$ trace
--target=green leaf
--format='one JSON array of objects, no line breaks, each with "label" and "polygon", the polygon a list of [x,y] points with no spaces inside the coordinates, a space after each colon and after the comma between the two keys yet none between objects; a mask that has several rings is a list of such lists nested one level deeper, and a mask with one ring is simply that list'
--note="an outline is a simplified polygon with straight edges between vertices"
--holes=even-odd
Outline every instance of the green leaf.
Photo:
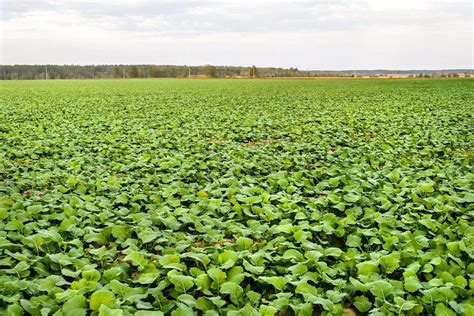
[{"label": "green leaf", "polygon": [[124,241],[128,238],[130,233],[130,229],[126,226],[120,225],[115,225],[117,226],[113,226],[111,232],[114,237],[120,241]]},{"label": "green leaf", "polygon": [[400,258],[400,254],[396,253],[392,253],[388,255],[386,255],[381,257],[379,261],[380,265],[384,268],[386,273],[392,273],[399,268]]},{"label": "green leaf", "polygon": [[447,307],[442,303],[438,303],[436,306],[435,311],[435,315],[438,316],[455,316],[456,314],[454,311]]},{"label": "green leaf", "polygon": [[228,250],[225,251],[218,255],[218,261],[223,269],[228,269],[234,266],[238,259],[238,256],[236,252]]},{"label": "green leaf", "polygon": [[287,269],[292,272],[290,273],[293,275],[301,275],[305,274],[308,270],[308,267],[303,263],[299,263],[297,264],[292,266]]},{"label": "green leaf", "polygon": [[228,282],[232,282],[238,284],[239,284],[244,280],[245,276],[245,274],[243,268],[240,266],[234,266],[234,267],[230,269],[227,273],[227,280]]},{"label": "green leaf", "polygon": [[402,311],[407,311],[412,309],[417,306],[417,304],[410,301],[407,301],[400,297],[395,297],[394,302],[399,306],[399,310]]},{"label": "green leaf", "polygon": [[140,230],[137,235],[144,245],[145,244],[151,242],[160,236],[161,235],[157,232],[150,230],[146,229],[144,230]]},{"label": "green leaf", "polygon": [[336,258],[340,257],[343,253],[343,251],[341,249],[333,247],[329,247],[324,250],[324,255],[326,256],[330,256]]},{"label": "green leaf", "polygon": [[80,315],[84,314],[85,316],[87,305],[86,298],[82,295],[75,295],[67,300],[63,305],[62,310],[66,315]]},{"label": "green leaf", "polygon": [[180,306],[171,313],[171,316],[194,316],[194,314],[192,308],[183,306]]},{"label": "green leaf", "polygon": [[365,261],[367,262],[362,262],[356,265],[359,275],[369,275],[373,273],[377,273],[379,272],[378,265],[376,262],[370,261]]},{"label": "green leaf", "polygon": [[201,296],[202,297],[197,298],[195,305],[195,308],[200,310],[204,312],[209,310],[213,310],[214,309],[214,305],[210,300],[206,298]]},{"label": "green leaf", "polygon": [[99,316],[121,316],[123,315],[123,311],[120,309],[112,309],[108,307],[105,305],[101,305],[99,309]]},{"label": "green leaf", "polygon": [[227,315],[230,316],[261,316],[261,314],[249,304],[246,304],[243,308],[237,311],[229,311]]},{"label": "green leaf", "polygon": [[259,312],[264,316],[273,316],[277,314],[278,310],[278,309],[272,306],[266,305],[260,305]]},{"label": "green leaf", "polygon": [[197,287],[198,287],[203,291],[208,290],[210,286],[210,280],[208,275],[206,274],[201,274],[196,277],[194,281]]},{"label": "green leaf", "polygon": [[253,244],[253,240],[249,238],[245,237],[239,237],[236,241],[236,245],[238,250],[242,251],[243,250],[248,250],[252,248]]},{"label": "green leaf", "polygon": [[306,282],[300,282],[295,289],[295,293],[302,294],[305,298],[309,298],[311,301],[311,298],[316,297],[320,294],[318,293],[317,289],[314,286],[310,285]]},{"label": "green leaf", "polygon": [[134,316],[164,316],[164,313],[160,311],[139,311],[135,312]]},{"label": "green leaf", "polygon": [[217,288],[220,288],[220,285],[224,283],[227,277],[227,274],[220,269],[218,268],[212,268],[208,270],[208,274],[211,279],[217,284]]},{"label": "green leaf", "polygon": [[409,292],[414,292],[422,288],[422,286],[417,277],[415,276],[410,276],[406,278],[405,277],[404,284],[405,289]]},{"label": "green leaf", "polygon": [[180,262],[180,257],[177,255],[165,255],[159,259],[159,263],[164,267],[162,268],[172,269],[176,269],[181,270],[181,268],[179,264]]},{"label": "green leaf", "polygon": [[434,192],[434,183],[432,182],[422,182],[418,183],[418,190],[422,193],[430,193]]},{"label": "green leaf", "polygon": [[391,171],[387,176],[393,184],[394,183],[398,183],[400,179],[400,173],[399,169],[395,169]]},{"label": "green leaf", "polygon": [[129,261],[135,266],[137,266],[139,271],[143,270],[145,267],[147,263],[147,261],[140,252],[136,251],[134,251],[130,253],[124,258],[125,261]]},{"label": "green leaf", "polygon": [[168,279],[169,277],[170,282],[174,284],[176,290],[181,293],[185,293],[194,285],[193,278],[189,276],[173,274],[168,274]]},{"label": "green leaf", "polygon": [[372,306],[372,304],[368,299],[367,297],[363,296],[356,296],[354,300],[354,305],[359,311],[364,313],[368,311],[369,311]]},{"label": "green leaf", "polygon": [[303,261],[304,259],[303,255],[298,251],[294,249],[290,249],[286,251],[285,252],[283,255],[283,259],[287,260],[296,261]]},{"label": "green leaf", "polygon": [[250,273],[258,275],[261,274],[265,271],[265,267],[263,266],[257,266],[250,264],[247,260],[243,260],[243,265],[247,271],[252,272]]},{"label": "green leaf", "polygon": [[[22,307],[20,305],[16,304],[10,304],[6,310],[9,316],[22,316],[24,315],[24,311]],[[77,313],[78,316],[81,315],[85,315],[85,309],[83,314],[81,314]]]},{"label": "green leaf", "polygon": [[353,203],[354,203],[360,200],[361,196],[358,194],[354,192],[349,192],[343,196],[343,198],[346,202]]},{"label": "green leaf", "polygon": [[145,269],[139,276],[139,277],[137,280],[138,283],[143,284],[150,284],[154,282],[160,275],[161,273],[159,270],[155,269]]},{"label": "green leaf", "polygon": [[462,276],[458,276],[454,279],[453,283],[457,286],[464,289],[467,285],[468,283],[466,279]]},{"label": "green leaf", "polygon": [[178,301],[179,301],[185,304],[190,307],[194,307],[194,306],[196,303],[196,299],[192,296],[188,294],[182,294],[177,297]]},{"label": "green leaf", "polygon": [[91,295],[90,300],[90,308],[93,310],[99,310],[99,309],[101,305],[105,305],[109,307],[114,307],[116,302],[116,301],[115,297],[113,293],[107,290],[98,290]]},{"label": "green leaf", "polygon": [[352,247],[357,247],[361,246],[361,238],[359,236],[355,235],[350,235],[347,237],[346,244],[347,246]]},{"label": "green leaf", "polygon": [[385,299],[391,294],[393,290],[393,286],[388,282],[383,280],[378,280],[370,283],[369,290],[372,294],[380,299]]},{"label": "green leaf", "polygon": [[82,278],[83,278],[89,281],[96,282],[100,280],[101,279],[101,275],[100,272],[94,269],[90,269],[92,270],[83,271],[82,274]]},{"label": "green leaf", "polygon": [[464,192],[463,202],[464,201],[466,203],[474,203],[474,192]]},{"label": "green leaf", "polygon": [[243,294],[243,290],[241,286],[236,284],[232,282],[226,282],[222,284],[220,289],[220,293],[225,294],[229,294],[232,302],[236,304],[238,304],[239,297],[240,298]]},{"label": "green leaf", "polygon": [[281,292],[284,291],[287,285],[287,281],[285,277],[281,277],[276,276],[272,277],[260,277],[259,279],[275,287],[275,289],[276,289]]},{"label": "green leaf", "polygon": [[248,290],[247,290],[245,294],[246,294],[248,300],[251,305],[257,305],[259,302],[261,298],[261,294],[258,293],[254,291]]}]

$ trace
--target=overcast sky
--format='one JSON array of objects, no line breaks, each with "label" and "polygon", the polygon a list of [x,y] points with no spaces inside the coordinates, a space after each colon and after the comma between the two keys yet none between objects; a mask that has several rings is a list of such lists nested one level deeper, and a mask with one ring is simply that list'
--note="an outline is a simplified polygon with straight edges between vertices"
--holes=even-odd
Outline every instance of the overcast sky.
[{"label": "overcast sky", "polygon": [[276,0],[191,0],[185,1],[151,0],[0,0],[0,24],[1,64],[108,64],[123,63],[132,64],[245,65],[295,67],[302,69],[417,69],[473,68],[473,3],[469,0],[345,0],[282,1]]}]

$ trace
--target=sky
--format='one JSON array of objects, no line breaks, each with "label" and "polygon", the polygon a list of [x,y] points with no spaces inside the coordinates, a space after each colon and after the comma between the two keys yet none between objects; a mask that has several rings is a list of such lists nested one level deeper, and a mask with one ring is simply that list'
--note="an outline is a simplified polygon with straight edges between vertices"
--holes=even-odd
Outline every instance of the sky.
[{"label": "sky", "polygon": [[181,1],[155,0],[0,0],[0,64],[150,64],[215,65],[296,67],[301,70],[384,69],[432,69],[473,68],[473,2],[469,0],[341,0],[284,1],[280,0],[187,0]]}]

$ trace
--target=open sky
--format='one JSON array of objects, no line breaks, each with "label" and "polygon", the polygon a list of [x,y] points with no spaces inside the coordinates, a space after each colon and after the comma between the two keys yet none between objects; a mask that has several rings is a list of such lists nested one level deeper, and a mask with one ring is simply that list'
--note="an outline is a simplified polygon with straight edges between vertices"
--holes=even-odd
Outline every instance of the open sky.
[{"label": "open sky", "polygon": [[342,0],[283,1],[277,0],[186,0],[182,1],[160,0],[0,0],[0,64],[106,64],[125,63],[130,64],[245,65],[295,67],[302,69],[420,69],[473,68],[473,3],[469,0]]}]

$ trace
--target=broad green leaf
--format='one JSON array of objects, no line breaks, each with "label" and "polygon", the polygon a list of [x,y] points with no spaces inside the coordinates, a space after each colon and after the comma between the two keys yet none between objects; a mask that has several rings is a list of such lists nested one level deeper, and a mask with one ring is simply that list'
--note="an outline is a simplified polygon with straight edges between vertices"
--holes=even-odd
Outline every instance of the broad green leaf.
[{"label": "broad green leaf", "polygon": [[171,312],[171,316],[193,316],[194,314],[192,308],[183,306],[181,306]]},{"label": "broad green leaf", "polygon": [[180,262],[180,257],[177,255],[165,255],[159,259],[159,263],[164,267],[162,268],[172,269],[176,269],[181,270],[181,268],[179,264]]},{"label": "broad green leaf", "polygon": [[208,270],[208,274],[211,279],[216,283],[218,288],[220,288],[220,285],[224,283],[227,277],[227,274],[220,269],[218,268],[212,268]]},{"label": "broad green leaf", "polygon": [[179,301],[185,304],[190,307],[194,307],[194,306],[196,303],[196,299],[192,296],[188,294],[181,294],[181,295],[177,297],[178,301]]},{"label": "broad green leaf", "polygon": [[108,307],[105,305],[101,305],[99,309],[99,316],[121,316],[123,315],[123,311],[120,309],[112,309]]},{"label": "broad green leaf", "polygon": [[358,201],[362,197],[358,194],[353,192],[351,192],[344,195],[343,198],[346,202],[354,203]]},{"label": "broad green leaf", "polygon": [[63,313],[68,314],[74,314],[78,315],[82,313],[86,313],[87,304],[86,299],[83,295],[76,295],[67,300],[64,304],[62,308]]},{"label": "broad green leaf", "polygon": [[107,290],[99,290],[91,294],[90,301],[90,308],[93,310],[99,310],[99,309],[101,305],[105,305],[112,308],[115,306],[116,301],[115,297],[112,292],[111,292]]},{"label": "broad green leaf", "polygon": [[280,291],[284,291],[287,285],[287,281],[285,277],[281,277],[275,276],[273,277],[260,277],[261,280],[275,287],[276,290]]},{"label": "broad green leaf", "polygon": [[193,278],[189,276],[173,274],[168,274],[168,277],[172,284],[173,283],[177,291],[181,293],[185,293],[194,285]]},{"label": "broad green leaf", "polygon": [[378,280],[370,283],[369,290],[373,295],[381,299],[385,300],[388,296],[392,294],[393,290],[393,286],[388,282],[383,280]]},{"label": "broad green leaf", "polygon": [[378,264],[372,261],[365,261],[367,262],[362,262],[356,265],[359,274],[362,275],[368,275],[374,273],[379,273]]},{"label": "broad green leaf", "polygon": [[83,271],[82,274],[82,278],[87,279],[85,280],[96,282],[100,280],[101,276],[100,272],[95,269],[90,269],[92,270]]},{"label": "broad green leaf", "polygon": [[163,316],[164,314],[163,312],[159,311],[138,311],[136,312],[135,312],[134,316]]},{"label": "broad green leaf", "polygon": [[352,247],[357,247],[361,246],[361,238],[359,236],[355,235],[350,235],[347,237],[346,244],[347,246]]},{"label": "broad green leaf", "polygon": [[455,316],[456,314],[455,312],[442,303],[438,303],[437,305],[436,303],[435,314],[437,316]]},{"label": "broad green leaf", "polygon": [[139,276],[137,280],[138,283],[143,284],[150,284],[154,282],[160,275],[161,274],[159,270],[155,269],[145,269]]},{"label": "broad green leaf", "polygon": [[283,259],[295,261],[303,261],[304,259],[303,255],[298,251],[294,249],[290,249],[286,251],[285,252],[283,255]]},{"label": "broad green leaf", "polygon": [[396,253],[392,253],[388,255],[386,255],[381,257],[379,261],[380,265],[384,268],[386,273],[392,273],[399,268],[400,258],[400,254]]},{"label": "broad green leaf", "polygon": [[120,241],[124,241],[128,238],[130,233],[130,229],[126,226],[121,225],[117,225],[112,227],[112,235],[117,239]]},{"label": "broad green leaf", "polygon": [[412,309],[417,306],[417,304],[410,301],[404,300],[404,299],[400,297],[396,297],[394,300],[397,305],[399,306],[399,310],[402,311],[407,311]]},{"label": "broad green leaf", "polygon": [[414,292],[422,288],[422,286],[420,282],[416,276],[411,276],[407,278],[405,278],[404,282],[404,286],[407,291],[410,292]]},{"label": "broad green leaf", "polygon": [[129,261],[135,266],[137,266],[140,271],[144,269],[147,263],[147,261],[141,253],[137,251],[133,251],[124,258],[125,261]]},{"label": "broad green leaf", "polygon": [[241,286],[236,284],[232,282],[226,282],[221,285],[220,289],[220,293],[223,294],[229,294],[232,301],[236,304],[238,304],[239,297],[240,298],[243,294],[243,290]]},{"label": "broad green leaf", "polygon": [[200,310],[204,312],[209,310],[213,310],[214,309],[214,305],[210,300],[206,298],[201,296],[202,297],[197,298],[195,305],[195,308]]},{"label": "broad green leaf", "polygon": [[238,259],[238,256],[236,252],[227,250],[218,255],[218,260],[220,264],[223,269],[228,269],[234,266]]},{"label": "broad green leaf", "polygon": [[363,296],[356,296],[354,300],[354,305],[359,311],[364,313],[365,312],[369,311],[372,306],[372,304],[368,299],[367,297]]}]

